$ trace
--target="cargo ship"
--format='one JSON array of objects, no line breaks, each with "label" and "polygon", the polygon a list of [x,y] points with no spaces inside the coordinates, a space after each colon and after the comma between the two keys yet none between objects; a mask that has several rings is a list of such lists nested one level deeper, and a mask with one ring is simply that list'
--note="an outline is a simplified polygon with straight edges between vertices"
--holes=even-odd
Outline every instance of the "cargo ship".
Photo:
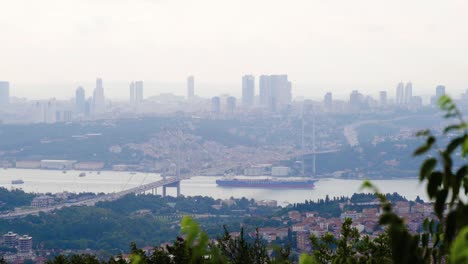
[{"label": "cargo ship", "polygon": [[310,189],[315,187],[314,183],[318,180],[310,179],[291,180],[283,179],[239,179],[233,178],[235,179],[224,179],[216,180],[216,184],[223,187],[232,187],[255,188],[273,188],[294,189]]},{"label": "cargo ship", "polygon": [[11,184],[22,184],[25,182],[23,180],[19,179],[17,180],[13,180],[12,179]]}]

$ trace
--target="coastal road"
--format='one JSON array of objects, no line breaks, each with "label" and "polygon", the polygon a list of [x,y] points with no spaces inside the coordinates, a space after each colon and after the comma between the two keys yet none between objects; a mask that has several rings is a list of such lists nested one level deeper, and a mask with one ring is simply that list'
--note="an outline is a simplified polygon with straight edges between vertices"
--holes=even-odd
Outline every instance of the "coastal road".
[{"label": "coastal road", "polygon": [[427,117],[427,115],[413,115],[411,116],[399,117],[391,119],[379,120],[364,120],[353,123],[344,127],[344,136],[346,137],[348,144],[352,147],[358,146],[359,142],[357,128],[363,125],[370,124],[375,124],[391,122],[403,120],[412,118],[423,117]]},{"label": "coastal road", "polygon": [[28,215],[36,215],[42,212],[46,213],[68,207],[77,206],[93,206],[99,202],[110,201],[114,201],[128,194],[134,193],[136,194],[143,193],[152,189],[156,188],[170,185],[181,181],[190,178],[187,176],[183,176],[179,178],[175,177],[167,178],[154,182],[142,185],[122,191],[99,196],[89,199],[77,201],[76,202],[59,204],[47,207],[27,209],[23,210],[19,210],[5,214],[0,214],[0,219],[11,219],[24,217]]}]

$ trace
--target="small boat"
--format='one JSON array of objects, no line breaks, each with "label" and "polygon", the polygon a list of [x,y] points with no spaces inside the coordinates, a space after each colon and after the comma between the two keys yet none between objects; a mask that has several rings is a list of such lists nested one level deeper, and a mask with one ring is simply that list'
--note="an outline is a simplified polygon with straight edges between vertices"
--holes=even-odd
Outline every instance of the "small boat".
[{"label": "small boat", "polygon": [[68,172],[64,170],[64,171],[61,172],[64,173],[64,174]]},{"label": "small boat", "polygon": [[11,184],[22,184],[25,182],[23,180],[19,179],[17,180],[13,180],[12,179]]},{"label": "small boat", "polygon": [[85,177],[86,175],[87,174],[83,172],[79,174],[79,177]]}]

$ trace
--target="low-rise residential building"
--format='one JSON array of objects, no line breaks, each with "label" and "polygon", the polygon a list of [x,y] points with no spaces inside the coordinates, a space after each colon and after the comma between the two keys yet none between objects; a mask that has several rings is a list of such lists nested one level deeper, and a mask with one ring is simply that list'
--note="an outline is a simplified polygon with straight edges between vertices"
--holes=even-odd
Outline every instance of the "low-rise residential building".
[{"label": "low-rise residential building", "polygon": [[341,223],[342,221],[343,223],[345,219],[348,218],[349,218],[354,221],[361,217],[361,214],[355,211],[345,211],[347,212],[343,212],[340,216]]},{"label": "low-rise residential building", "polygon": [[259,207],[260,206],[277,207],[277,201],[275,200],[259,200],[261,201],[256,201],[256,203]]},{"label": "low-rise residential building", "polygon": [[290,218],[292,222],[293,221],[297,222],[301,221],[302,217],[301,213],[297,211],[290,211],[288,214],[289,220]]},{"label": "low-rise residential building", "polygon": [[296,235],[296,239],[297,249],[302,252],[307,252],[311,251],[311,247],[310,234],[309,232],[298,232]]},{"label": "low-rise residential building", "polygon": [[295,232],[304,232],[309,231],[309,225],[306,223],[299,223],[292,226],[292,231]]},{"label": "low-rise residential building", "polygon": [[44,195],[42,196],[36,197],[32,200],[31,205],[33,207],[39,208],[42,207],[46,207],[50,206],[54,204],[54,198],[50,196],[46,195]]},{"label": "low-rise residential building", "polygon": [[394,209],[397,214],[406,214],[410,212],[410,203],[406,201],[400,201],[395,203]]}]

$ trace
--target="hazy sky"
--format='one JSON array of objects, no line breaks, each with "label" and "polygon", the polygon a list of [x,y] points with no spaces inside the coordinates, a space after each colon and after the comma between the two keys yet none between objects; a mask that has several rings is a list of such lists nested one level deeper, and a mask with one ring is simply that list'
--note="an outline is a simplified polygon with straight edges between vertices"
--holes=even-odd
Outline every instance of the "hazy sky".
[{"label": "hazy sky", "polygon": [[[374,91],[394,88],[400,80],[413,80],[415,93],[431,93],[438,83],[446,84],[449,90],[460,90],[468,88],[468,0],[292,0],[286,1],[264,0],[16,0],[0,0],[0,80],[10,80],[14,96],[71,96],[76,84],[91,83],[98,75],[110,83],[115,81],[123,84],[105,88],[111,96],[126,96],[126,83],[131,80],[140,79],[150,82],[176,83],[174,92],[182,92],[187,74],[194,74],[201,94],[228,92],[236,95],[240,93],[241,74],[251,73],[257,76],[262,73],[288,73],[292,82],[295,95],[302,93],[309,95],[329,90],[337,93],[354,89]],[[165,88],[161,86],[151,87],[154,91]],[[93,86],[84,87],[90,92]],[[220,90],[211,91],[215,86]]]}]

